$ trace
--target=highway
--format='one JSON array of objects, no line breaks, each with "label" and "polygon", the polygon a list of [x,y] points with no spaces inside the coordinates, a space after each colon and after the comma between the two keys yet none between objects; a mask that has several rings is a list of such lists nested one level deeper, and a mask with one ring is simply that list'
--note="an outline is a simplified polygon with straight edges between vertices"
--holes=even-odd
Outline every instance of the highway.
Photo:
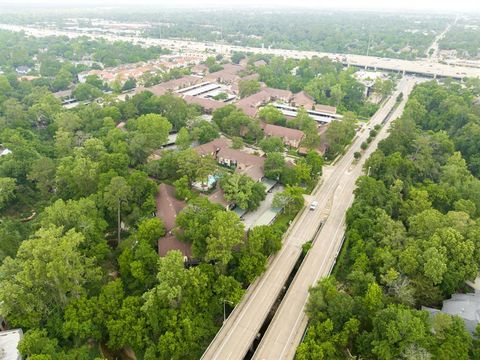
[{"label": "highway", "polygon": [[[343,233],[338,226],[332,231],[330,223],[334,217],[342,223],[346,210],[351,202],[350,197],[345,195],[352,194],[355,181],[361,172],[361,162],[352,168],[353,154],[360,149],[360,144],[368,138],[368,129],[360,132],[347,152],[335,165],[325,168],[323,182],[307,201],[319,201],[316,211],[305,210],[292,225],[284,238],[282,249],[276,254],[266,272],[254,283],[248,289],[241,303],[237,305],[203,355],[202,360],[239,360],[244,358],[254,340],[301,253],[303,244],[313,239],[322,222],[327,221],[321,232],[325,237],[325,228],[330,229],[335,238]],[[316,259],[325,269],[329,268],[332,261],[332,255],[340,245],[327,245],[329,252],[319,252],[317,241],[306,258],[310,258],[317,254]],[[398,90],[377,112],[370,121],[369,126],[381,123],[394,106]],[[416,80],[410,79],[402,79],[399,85],[399,89],[409,90]],[[304,285],[306,295],[309,286],[314,284],[309,277],[299,281]],[[303,306],[294,308],[286,308],[286,312],[299,310],[303,315]],[[367,151],[366,155],[373,151],[376,142],[374,140]],[[315,279],[325,273],[313,271]],[[386,133],[383,129],[380,136]]]},{"label": "highway", "polygon": [[[388,136],[388,128],[392,121],[401,115],[409,94],[416,82],[413,78],[402,80],[398,88],[404,93],[404,99],[391,115],[387,124],[381,130],[357,164],[350,166],[347,171],[342,173],[333,196],[333,202],[329,216],[315,239],[311,248],[298,271],[260,343],[254,355],[253,360],[266,360],[293,359],[297,347],[300,343],[308,322],[305,312],[309,288],[317,283],[319,279],[330,274],[342,245],[345,231],[345,220],[346,212],[355,198],[353,192],[356,180],[361,176],[364,162],[377,147],[379,141]],[[360,142],[365,139],[366,132],[353,145],[341,160],[345,165],[352,164],[354,151],[360,151]],[[383,109],[372,118],[370,126],[383,122],[387,111],[395,101],[397,91]]]},{"label": "highway", "polygon": [[84,32],[49,29],[5,24],[0,24],[0,29],[15,31],[23,31],[29,35],[40,37],[45,36],[66,36],[70,38],[85,36],[92,38],[102,38],[112,41],[126,41],[146,46],[160,46],[180,53],[198,53],[213,52],[228,55],[235,51],[259,53],[300,59],[305,58],[310,58],[314,56],[325,57],[341,62],[347,66],[353,66],[377,70],[403,72],[430,77],[449,77],[460,79],[467,77],[480,77],[480,68],[476,67],[463,66],[434,62],[430,59],[406,60],[359,55],[327,53],[321,52],[277,49],[236,46],[227,44],[194,42],[193,41],[137,37],[133,36],[123,36],[108,34],[100,34]]},{"label": "highway", "polygon": [[[430,61],[437,62],[439,61],[439,53],[440,49],[439,47],[439,43],[445,36],[450,30],[452,26],[452,24],[448,24],[446,28],[442,33],[435,37],[434,41],[433,42],[426,51],[425,54],[426,56]],[[455,20],[455,24],[457,22],[458,18]]]}]

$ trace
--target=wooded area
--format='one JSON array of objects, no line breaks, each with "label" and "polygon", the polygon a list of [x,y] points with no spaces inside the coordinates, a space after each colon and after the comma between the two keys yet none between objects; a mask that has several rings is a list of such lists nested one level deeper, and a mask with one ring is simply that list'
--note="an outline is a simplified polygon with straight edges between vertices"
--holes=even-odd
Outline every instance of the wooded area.
[{"label": "wooded area", "polygon": [[478,340],[469,334],[460,318],[441,313],[431,318],[426,311],[417,310],[422,306],[441,307],[442,300],[466,288],[465,281],[477,277],[480,255],[479,231],[480,183],[474,154],[478,154],[475,128],[480,120],[479,106],[473,104],[475,89],[447,81],[444,85],[431,81],[417,86],[412,93],[402,117],[394,123],[389,137],[380,143],[379,148],[366,162],[365,167],[370,173],[358,180],[355,200],[347,215],[347,232],[344,247],[332,276],[323,280],[312,290],[307,309],[310,324],[306,337],[297,352],[297,359],[342,359],[351,355],[366,358],[391,359],[478,359],[480,355]]}]

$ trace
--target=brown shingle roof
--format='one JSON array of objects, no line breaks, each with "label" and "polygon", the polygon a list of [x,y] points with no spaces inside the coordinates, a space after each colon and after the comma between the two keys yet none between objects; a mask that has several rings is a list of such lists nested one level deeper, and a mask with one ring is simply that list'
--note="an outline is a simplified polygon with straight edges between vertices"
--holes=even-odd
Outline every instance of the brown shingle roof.
[{"label": "brown shingle roof", "polygon": [[209,142],[201,145],[194,147],[198,154],[203,155],[212,155],[218,150],[224,148],[228,148],[232,142],[228,139],[223,137],[212,140],[213,141]]},{"label": "brown shingle roof", "polygon": [[262,59],[258,60],[254,62],[254,66],[259,67],[259,66],[263,66],[267,65],[266,61]]},{"label": "brown shingle roof", "polygon": [[166,256],[169,251],[173,250],[177,250],[181,251],[182,255],[191,259],[192,255],[191,248],[191,244],[179,240],[172,234],[166,236],[159,239],[158,242],[158,253],[160,257]]},{"label": "brown shingle roof", "polygon": [[196,64],[192,69],[193,72],[200,73],[204,73],[208,70],[208,66],[207,66],[204,64]]},{"label": "brown shingle roof", "polygon": [[298,107],[302,106],[306,109],[312,109],[315,103],[312,97],[305,92],[303,91],[293,95],[293,100],[294,106]]},{"label": "brown shingle roof", "polygon": [[73,92],[72,89],[68,89],[66,90],[60,91],[53,93],[53,96],[57,98],[71,97]]},{"label": "brown shingle roof", "polygon": [[336,114],[337,110],[336,107],[334,107],[326,105],[315,105],[315,110],[318,111],[327,113]]},{"label": "brown shingle roof", "polygon": [[232,83],[236,82],[241,78],[237,75],[224,70],[220,70],[220,71],[212,73],[208,75],[204,78],[205,81],[209,81],[213,82],[217,81],[224,82],[228,82]]},{"label": "brown shingle roof", "polygon": [[192,76],[188,75],[181,78],[172,80],[152,86],[147,88],[139,87],[135,90],[135,93],[139,93],[143,91],[151,91],[154,95],[159,96],[163,95],[170,91],[175,91],[180,89],[186,87],[194,85],[202,79]]},{"label": "brown shingle roof", "polygon": [[[148,91],[152,93],[156,96],[160,96],[163,95],[169,91],[164,85],[165,84],[160,84],[145,88],[142,89],[142,91],[147,91]],[[140,92],[139,90],[137,93]]]},{"label": "brown shingle roof", "polygon": [[249,154],[243,151],[226,147],[220,149],[217,155],[219,159],[225,159],[235,161],[238,163],[244,164],[247,166],[251,166],[251,165],[263,167],[265,160],[264,158],[254,155]]},{"label": "brown shingle roof", "polygon": [[210,201],[213,203],[218,204],[225,208],[231,204],[225,199],[224,194],[224,192],[219,186],[218,189],[208,196],[209,201]]},{"label": "brown shingle roof", "polygon": [[236,169],[236,172],[241,173],[247,176],[248,176],[255,181],[260,181],[264,176],[264,170],[263,166],[258,166],[252,165],[242,170]]},{"label": "brown shingle roof", "polygon": [[225,82],[229,82],[233,83],[239,80],[241,78],[237,74],[241,71],[245,69],[244,67],[239,65],[233,64],[224,64],[222,70],[208,74],[204,79],[204,81],[215,81],[219,80]]},{"label": "brown shingle roof", "polygon": [[255,73],[248,75],[241,78],[241,80],[257,80],[259,79],[259,75],[258,73]]},{"label": "brown shingle roof", "polygon": [[211,99],[204,98],[188,95],[186,95],[183,97],[186,102],[190,104],[197,104],[207,111],[212,111],[223,107],[226,105],[224,102],[218,101]]},{"label": "brown shingle roof", "polygon": [[264,175],[264,168],[265,158],[250,154],[240,150],[230,148],[231,141],[225,138],[218,138],[208,143],[195,147],[195,150],[201,155],[212,155],[220,163],[228,163],[233,162],[237,163],[236,172],[245,174],[255,180],[260,180]]},{"label": "brown shingle roof", "polygon": [[286,138],[290,140],[294,140],[299,142],[303,139],[304,135],[303,131],[280,126],[271,124],[265,124],[263,127],[265,135],[270,136],[274,136],[282,138]]},{"label": "brown shingle roof", "polygon": [[280,99],[285,101],[289,101],[292,98],[293,94],[293,93],[288,90],[278,89],[267,87],[262,90],[265,91],[273,98]]},{"label": "brown shingle roof", "polygon": [[256,115],[258,106],[259,106],[267,102],[271,99],[271,95],[266,91],[263,90],[259,92],[250,96],[244,98],[238,101],[235,105],[243,111],[247,115],[252,117]]},{"label": "brown shingle roof", "polygon": [[186,206],[185,202],[175,198],[175,190],[173,186],[161,183],[158,188],[158,192],[156,200],[157,210],[157,215],[163,222],[167,231],[166,235],[158,240],[158,252],[159,256],[166,256],[170,250],[180,250],[184,256],[191,258],[191,244],[186,243],[179,240],[176,237],[172,232],[176,225],[176,218],[179,212]]},{"label": "brown shingle roof", "polygon": [[257,113],[258,107],[265,104],[273,99],[280,99],[288,102],[293,95],[290,91],[286,90],[269,88],[270,87],[265,87],[259,92],[238,101],[235,105],[243,111],[247,116],[254,117]]},{"label": "brown shingle roof", "polygon": [[244,66],[237,64],[224,64],[223,67],[223,71],[228,72],[232,74],[236,74],[241,71],[245,69],[245,66]]},{"label": "brown shingle roof", "polygon": [[157,210],[156,214],[163,222],[167,231],[171,231],[176,225],[176,218],[178,214],[186,205],[185,201],[178,200],[175,196],[175,191],[174,187],[163,183],[158,186],[158,193],[156,199]]}]

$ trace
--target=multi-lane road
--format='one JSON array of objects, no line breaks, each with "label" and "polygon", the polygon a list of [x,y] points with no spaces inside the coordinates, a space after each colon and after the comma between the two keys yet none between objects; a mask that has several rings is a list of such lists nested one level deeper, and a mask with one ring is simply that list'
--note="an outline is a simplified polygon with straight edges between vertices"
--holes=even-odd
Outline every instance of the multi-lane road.
[{"label": "multi-lane road", "polygon": [[254,355],[255,360],[268,360],[293,359],[298,345],[306,328],[308,320],[304,310],[307,302],[309,288],[317,283],[319,279],[330,274],[342,245],[345,229],[345,215],[354,198],[355,182],[362,173],[363,164],[370,154],[376,149],[378,142],[387,136],[389,123],[401,115],[410,92],[416,82],[414,78],[402,80],[399,85],[399,89],[387,103],[371,120],[370,125],[380,124],[384,119],[389,110],[395,102],[395,98],[399,90],[405,94],[404,99],[392,113],[388,121],[363,155],[362,159],[357,164],[349,166],[353,160],[353,153],[360,150],[360,143],[367,137],[367,133],[362,134],[341,160],[342,167],[349,167],[346,171],[342,169],[333,194],[333,202],[330,213],[324,225],[314,240],[313,245],[303,262],[288,290]]},{"label": "multi-lane road", "polygon": [[236,51],[269,54],[291,58],[310,58],[314,56],[327,57],[333,60],[341,62],[348,66],[354,66],[379,70],[393,71],[432,77],[450,77],[460,79],[466,77],[480,77],[480,68],[454,65],[449,65],[431,61],[431,59],[406,60],[374,57],[373,56],[327,53],[322,52],[246,47],[215,43],[205,43],[181,40],[149,38],[130,36],[123,36],[108,34],[40,28],[5,24],[0,24],[0,29],[15,31],[23,31],[27,34],[38,37],[55,35],[73,38],[81,36],[88,36],[92,38],[104,38],[111,41],[121,40],[149,46],[161,46],[179,52],[193,52],[197,53],[214,52],[227,55]]},{"label": "multi-lane road", "polygon": [[[352,201],[355,181],[361,173],[364,159],[374,150],[379,139],[387,135],[385,126],[378,136],[377,140],[373,141],[358,164],[353,164],[354,152],[359,151],[360,145],[369,136],[367,128],[360,132],[347,152],[336,164],[326,169],[322,185],[313,194],[309,201],[318,200],[317,210],[305,210],[291,227],[285,237],[283,245],[264,274],[249,288],[243,300],[233,311],[201,358],[207,360],[226,360],[243,359],[251,346],[301,253],[302,245],[314,238],[321,224],[325,222],[312,248],[304,261],[257,351],[254,358],[263,359],[274,359],[291,358],[290,353],[295,350],[306,324],[306,319],[303,311],[308,294],[308,288],[316,283],[318,278],[328,273],[333,265],[343,237],[343,226],[345,213]],[[393,115],[400,114],[410,91],[416,81],[414,78],[403,78],[399,84],[398,89],[373,117],[368,126],[381,123],[395,106],[397,94],[401,91],[405,94],[403,101]]]}]

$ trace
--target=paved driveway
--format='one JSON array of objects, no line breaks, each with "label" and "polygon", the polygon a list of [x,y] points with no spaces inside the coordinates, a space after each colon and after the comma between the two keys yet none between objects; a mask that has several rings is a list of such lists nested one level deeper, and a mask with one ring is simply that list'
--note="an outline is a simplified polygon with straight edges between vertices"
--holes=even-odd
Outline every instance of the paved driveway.
[{"label": "paved driveway", "polygon": [[248,212],[248,213],[244,215],[243,220],[247,229],[255,227],[258,220],[265,222],[268,216],[274,218],[276,214],[272,211],[271,207],[275,193],[283,191],[284,187],[278,184],[270,191],[272,192],[267,193],[266,199],[261,203],[258,209],[252,212]]}]

